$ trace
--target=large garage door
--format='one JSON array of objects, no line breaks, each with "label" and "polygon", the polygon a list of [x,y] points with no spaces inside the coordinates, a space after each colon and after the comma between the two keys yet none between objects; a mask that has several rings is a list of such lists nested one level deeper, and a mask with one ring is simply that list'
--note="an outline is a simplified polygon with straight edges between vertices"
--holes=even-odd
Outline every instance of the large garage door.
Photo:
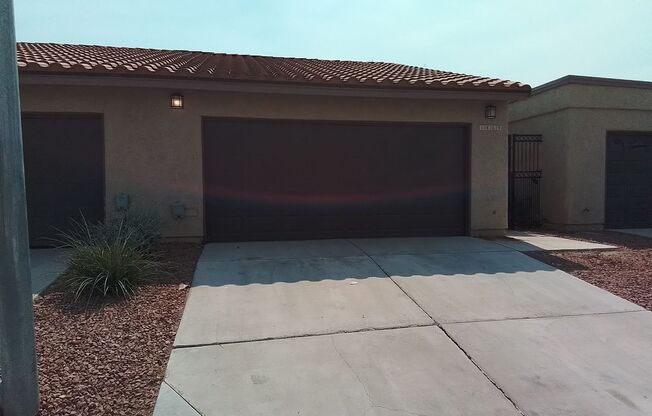
[{"label": "large garage door", "polygon": [[215,241],[324,238],[370,236],[461,235],[467,233],[467,128],[463,126],[400,124],[381,124],[205,119],[203,123],[206,226],[208,239]]},{"label": "large garage door", "polygon": [[98,117],[73,116],[69,117],[24,115],[23,120],[23,135],[28,218],[30,244],[35,247],[53,245],[52,239],[58,238],[58,229],[65,230],[70,224],[70,218],[79,218],[82,212],[88,221],[95,222],[103,219],[104,207],[104,179],[103,136],[102,119]]},{"label": "large garage door", "polygon": [[606,186],[606,212],[605,225],[610,228],[629,228],[652,227],[652,133],[610,133],[607,139]]}]

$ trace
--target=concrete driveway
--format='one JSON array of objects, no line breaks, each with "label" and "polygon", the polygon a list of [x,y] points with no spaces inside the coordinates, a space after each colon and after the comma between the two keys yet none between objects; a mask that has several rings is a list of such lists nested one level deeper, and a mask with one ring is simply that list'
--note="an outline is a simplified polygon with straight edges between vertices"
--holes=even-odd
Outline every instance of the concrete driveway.
[{"label": "concrete driveway", "polygon": [[154,415],[383,415],[644,415],[652,412],[652,313],[498,243],[465,237],[444,238],[377,239],[211,244],[206,246],[199,263],[159,397]]}]

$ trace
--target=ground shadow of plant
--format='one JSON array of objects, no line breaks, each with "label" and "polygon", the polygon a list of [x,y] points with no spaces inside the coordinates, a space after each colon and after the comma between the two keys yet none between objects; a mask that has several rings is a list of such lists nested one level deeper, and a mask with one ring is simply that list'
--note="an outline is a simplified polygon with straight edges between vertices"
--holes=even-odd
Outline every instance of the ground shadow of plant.
[{"label": "ground shadow of plant", "polygon": [[[68,285],[68,276],[66,271],[40,295],[47,296],[50,300],[55,302],[60,310],[66,314],[77,315],[93,314],[108,309],[118,309],[127,307],[133,298],[139,295],[140,291],[155,288],[159,286],[168,286],[189,285],[191,279],[183,271],[188,270],[189,266],[194,269],[197,259],[195,254],[200,244],[188,243],[163,243],[158,244],[154,250],[160,262],[160,269],[157,274],[140,282],[135,293],[130,296],[118,296],[114,295],[102,296],[84,296],[77,298]],[[168,262],[169,257],[176,260]]]}]

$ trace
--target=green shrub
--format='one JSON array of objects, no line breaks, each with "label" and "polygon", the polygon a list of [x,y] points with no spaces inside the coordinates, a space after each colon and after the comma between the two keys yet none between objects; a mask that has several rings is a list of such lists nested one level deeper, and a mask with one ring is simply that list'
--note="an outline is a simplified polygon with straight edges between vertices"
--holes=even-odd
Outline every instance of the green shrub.
[{"label": "green shrub", "polygon": [[134,293],[138,284],[153,277],[162,268],[153,249],[159,235],[153,224],[153,220],[146,224],[148,228],[142,227],[143,222],[133,222],[125,217],[121,219],[113,218],[97,224],[90,224],[83,218],[78,222],[74,222],[70,231],[61,234],[61,243],[71,249],[68,261],[68,269],[65,276],[65,284],[76,300],[83,296],[129,296]]}]

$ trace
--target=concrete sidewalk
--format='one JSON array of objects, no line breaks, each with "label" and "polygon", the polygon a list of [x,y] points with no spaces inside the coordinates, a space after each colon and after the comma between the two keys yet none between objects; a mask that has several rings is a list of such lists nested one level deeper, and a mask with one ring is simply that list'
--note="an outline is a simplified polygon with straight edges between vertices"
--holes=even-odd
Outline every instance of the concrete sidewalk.
[{"label": "concrete sidewalk", "polygon": [[616,246],[589,242],[587,241],[564,238],[542,233],[515,231],[510,230],[504,238],[493,239],[492,241],[521,252],[544,251],[592,250],[601,250],[616,249]]},{"label": "concrete sidewalk", "polygon": [[201,257],[155,411],[156,416],[311,414],[316,415],[592,415],[643,415],[652,413],[652,385],[644,375],[652,373],[652,313],[496,242],[463,237],[446,238],[338,240],[207,245]]},{"label": "concrete sidewalk", "polygon": [[32,293],[33,297],[41,293],[63,273],[66,269],[66,262],[68,254],[68,249],[45,248],[43,249],[30,249],[30,256]]}]

